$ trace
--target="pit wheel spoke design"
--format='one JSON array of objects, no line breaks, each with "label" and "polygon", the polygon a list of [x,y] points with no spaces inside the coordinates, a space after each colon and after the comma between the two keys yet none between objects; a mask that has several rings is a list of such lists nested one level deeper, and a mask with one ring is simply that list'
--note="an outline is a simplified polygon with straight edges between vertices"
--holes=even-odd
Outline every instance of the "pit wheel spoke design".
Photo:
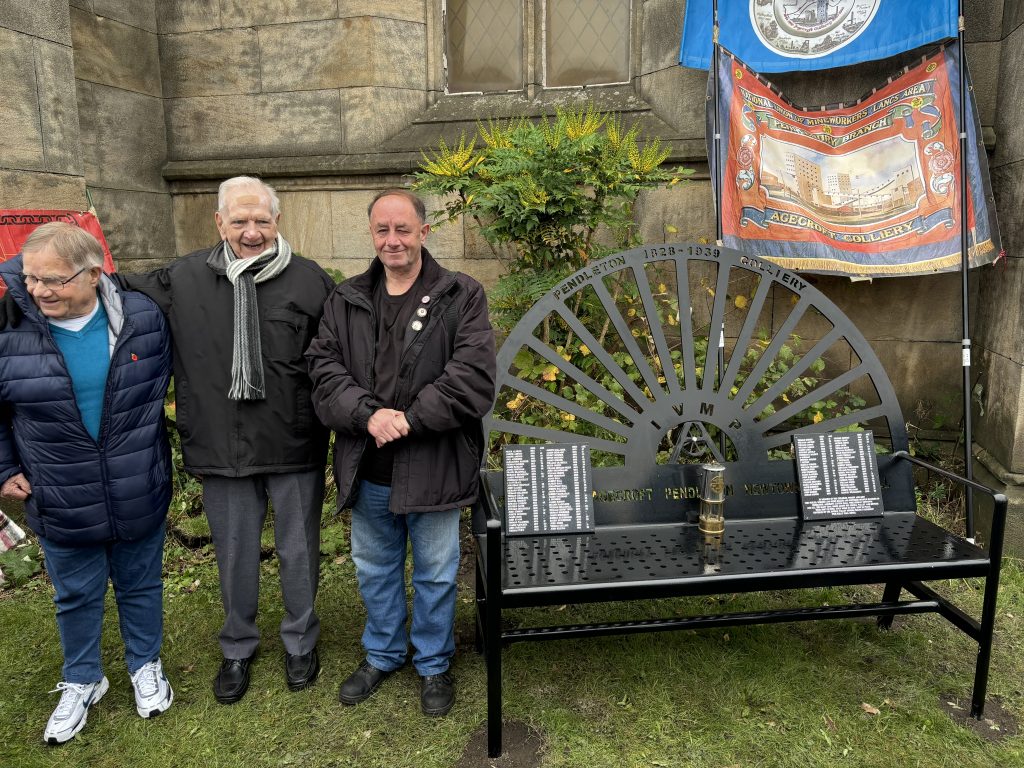
[{"label": "pit wheel spoke design", "polygon": [[654,464],[697,463],[714,459],[733,464],[740,460],[752,475],[782,456],[795,433],[869,427],[895,450],[906,446],[905,424],[890,382],[870,345],[833,302],[797,274],[731,249],[690,243],[634,248],[590,264],[547,293],[512,330],[498,354],[498,393],[494,411],[485,424],[493,444],[505,442],[580,442],[590,445],[595,464],[641,470]]}]

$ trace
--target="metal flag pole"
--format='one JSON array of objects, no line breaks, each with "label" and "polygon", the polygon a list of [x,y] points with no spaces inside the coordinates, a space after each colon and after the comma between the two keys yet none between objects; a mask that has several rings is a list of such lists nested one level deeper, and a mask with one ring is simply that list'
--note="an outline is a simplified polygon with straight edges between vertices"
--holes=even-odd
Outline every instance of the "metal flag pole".
[{"label": "metal flag pole", "polygon": [[[967,128],[969,92],[966,85],[967,75],[964,51],[964,29],[963,0],[958,0],[958,34],[959,106],[960,190],[961,258],[962,320],[963,411],[965,476],[969,481],[973,481],[972,450],[973,442],[971,412],[971,347],[969,323],[969,279],[968,274],[969,262],[968,239],[968,176],[967,165],[968,133]],[[966,524],[968,539],[973,542],[975,537],[972,489],[967,486],[965,500]]]},{"label": "metal flag pole", "polygon": [[[713,0],[713,23],[712,27],[713,37],[712,75],[713,125],[713,160],[711,164],[711,178],[713,186],[716,215],[716,245],[723,246],[722,203],[722,167],[719,98],[720,93],[719,66],[720,59],[719,34],[718,0]],[[719,333],[717,355],[717,388],[721,390],[723,373],[725,366],[725,325],[724,316]],[[721,454],[724,460],[726,456],[726,439],[724,431],[720,431],[719,440]]]},{"label": "metal flag pole", "polygon": [[719,65],[720,57],[719,36],[718,0],[713,0],[713,23],[712,27],[713,41],[712,73],[713,125],[713,148],[714,156],[711,168],[711,173],[716,213],[716,244],[722,245],[723,226],[722,228],[721,147],[719,100],[720,83],[719,78]]}]

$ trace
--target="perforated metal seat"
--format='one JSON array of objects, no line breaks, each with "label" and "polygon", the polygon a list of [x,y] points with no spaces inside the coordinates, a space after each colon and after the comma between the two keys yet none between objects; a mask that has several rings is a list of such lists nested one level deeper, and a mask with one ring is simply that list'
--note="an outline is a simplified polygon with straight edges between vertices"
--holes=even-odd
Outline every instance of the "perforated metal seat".
[{"label": "perforated metal seat", "polygon": [[876,583],[893,578],[904,580],[927,579],[941,566],[944,578],[985,576],[990,562],[983,549],[912,513],[898,513],[875,518],[803,525],[796,519],[756,520],[730,525],[715,555],[714,571],[708,571],[705,538],[694,525],[610,526],[598,528],[594,534],[504,538],[501,554],[503,604],[507,607],[545,602],[544,592],[552,592],[551,603],[587,599],[586,593],[601,589],[595,599],[605,600],[621,591],[642,599],[666,590],[674,594],[707,594],[838,583]]}]

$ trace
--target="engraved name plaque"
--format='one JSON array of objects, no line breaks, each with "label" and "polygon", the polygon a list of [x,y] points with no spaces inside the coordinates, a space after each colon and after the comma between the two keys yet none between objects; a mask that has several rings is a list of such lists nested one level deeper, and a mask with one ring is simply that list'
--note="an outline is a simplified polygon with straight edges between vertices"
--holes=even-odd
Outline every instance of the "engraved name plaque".
[{"label": "engraved name plaque", "polygon": [[547,445],[507,445],[503,450],[505,477],[505,529],[508,536],[545,534],[590,533],[594,532],[593,498],[589,446],[574,444],[551,444]]},{"label": "engraved name plaque", "polygon": [[830,520],[846,518],[880,516],[884,510],[872,431],[793,436],[793,442],[799,481],[803,520]]}]

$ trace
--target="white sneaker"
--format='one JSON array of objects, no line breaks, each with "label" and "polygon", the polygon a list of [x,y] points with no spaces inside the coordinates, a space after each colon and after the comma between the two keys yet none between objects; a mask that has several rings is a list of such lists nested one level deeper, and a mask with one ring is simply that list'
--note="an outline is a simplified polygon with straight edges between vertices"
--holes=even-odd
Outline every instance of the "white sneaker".
[{"label": "white sneaker", "polygon": [[50,717],[43,735],[44,742],[51,744],[58,744],[66,742],[73,738],[86,724],[88,710],[90,706],[100,700],[109,688],[108,679],[104,676],[98,683],[78,684],[61,681],[51,693],[61,692],[62,695],[58,705]]},{"label": "white sneaker", "polygon": [[156,659],[144,665],[131,676],[138,714],[144,718],[154,717],[165,711],[170,707],[173,700],[173,691],[163,671],[160,659]]}]

